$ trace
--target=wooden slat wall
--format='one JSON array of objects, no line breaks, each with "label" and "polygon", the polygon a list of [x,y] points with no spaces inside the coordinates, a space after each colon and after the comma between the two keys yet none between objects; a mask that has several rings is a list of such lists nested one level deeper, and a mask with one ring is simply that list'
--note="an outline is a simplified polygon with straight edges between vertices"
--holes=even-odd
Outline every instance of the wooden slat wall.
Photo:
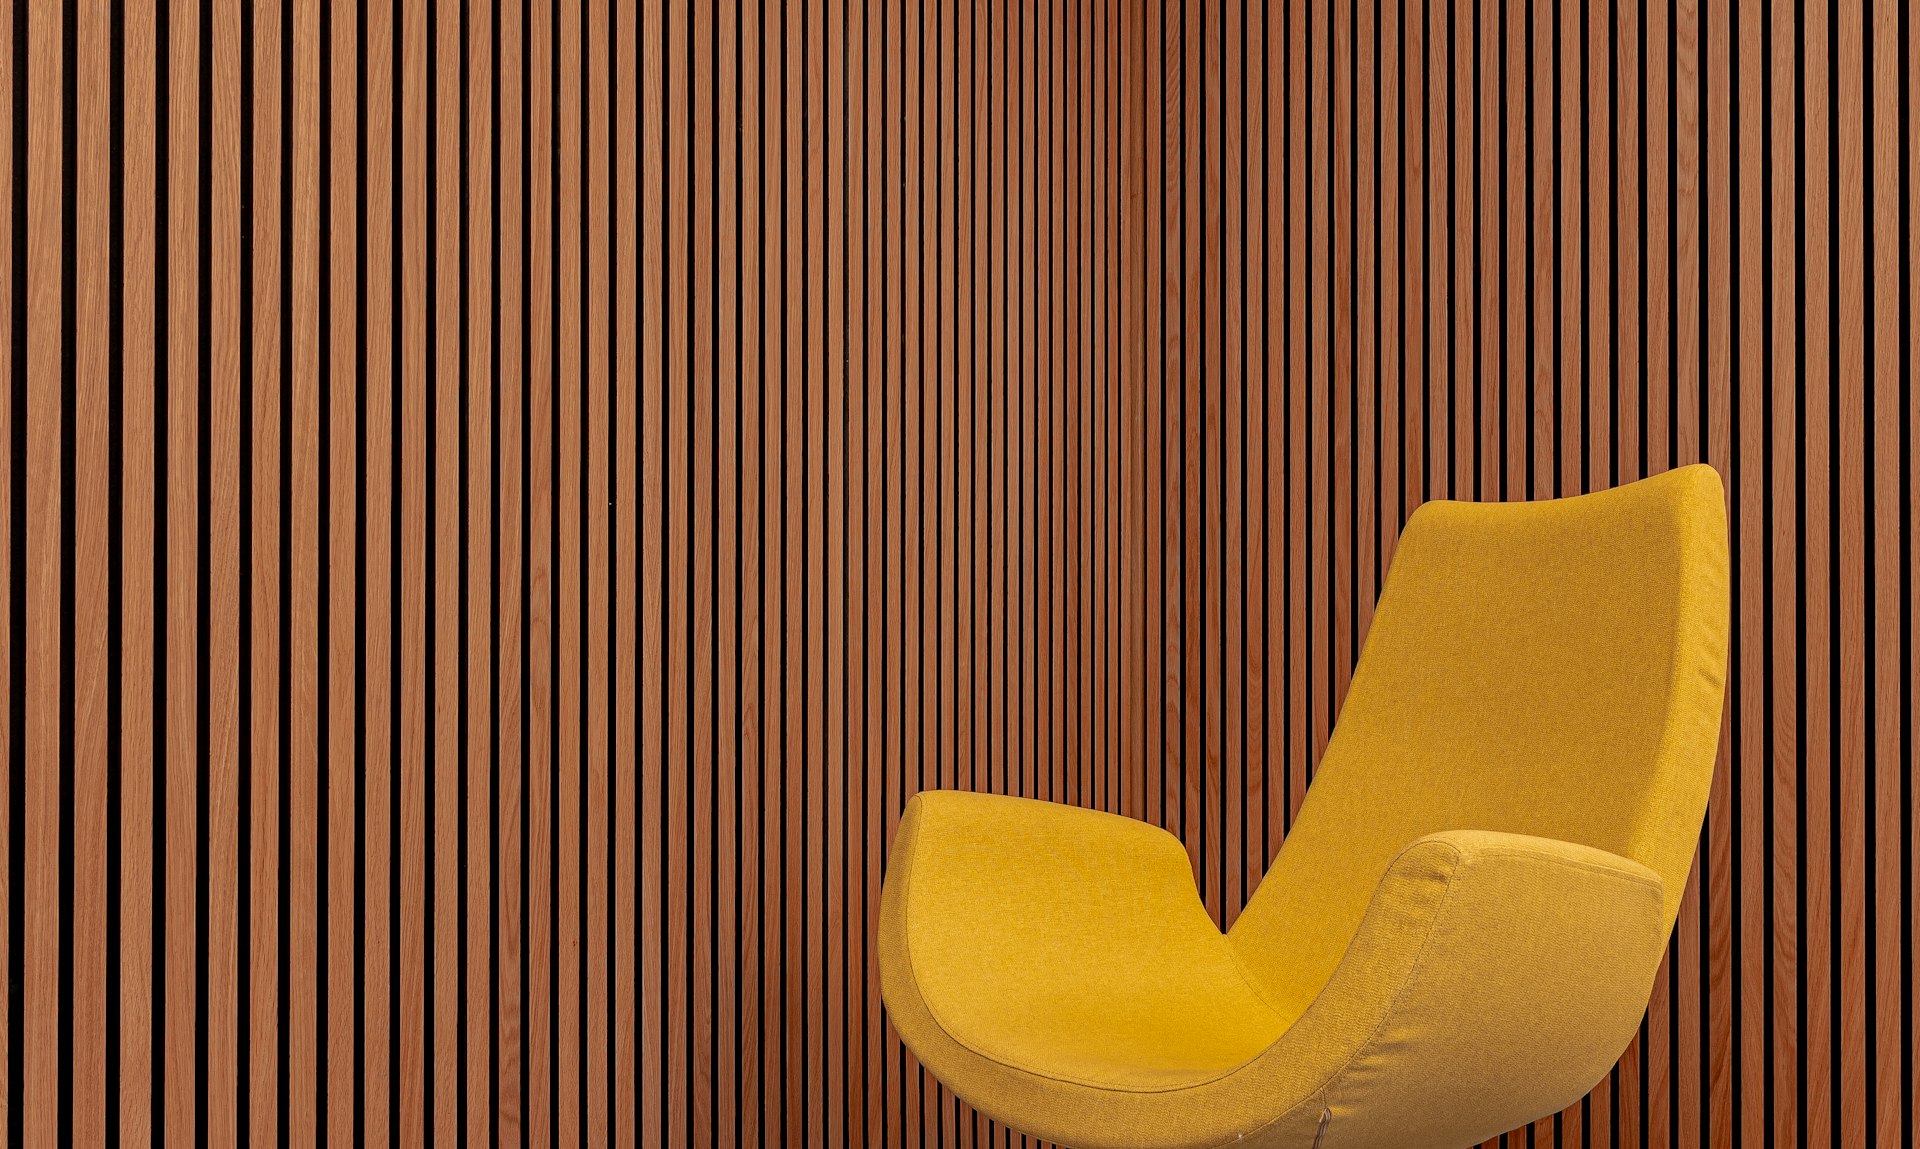
[{"label": "wooden slat wall", "polygon": [[926,785],[968,786],[1119,805],[1112,701],[1121,663],[1098,609],[1114,592],[1118,314],[1120,26],[1102,6],[799,0],[694,5],[561,0],[92,1],[4,7],[11,45],[0,150],[13,227],[0,233],[7,630],[4,1000],[4,1143],[815,1144],[1005,1141],[917,1067],[886,1030],[869,946],[888,842],[904,799]]},{"label": "wooden slat wall", "polygon": [[1427,497],[1546,498],[1706,459],[1729,479],[1737,620],[1725,744],[1695,884],[1641,1036],[1595,1095],[1508,1144],[1913,1143],[1914,1045],[1913,508],[1916,23],[1907,5],[1396,5],[1367,0],[931,5],[852,0],[632,5],[600,0],[9,3],[0,160],[12,226],[0,231],[5,723],[2,1135],[8,1143],[1000,1144],[1016,1142],[923,1074],[884,1023],[870,943],[888,842],[906,796],[935,785],[1038,795],[1155,820],[1187,841],[1208,911],[1229,925],[1280,845],[1330,733],[1402,522]]},{"label": "wooden slat wall", "polygon": [[1101,615],[1123,654],[1113,728],[1125,793],[1119,808],[1174,829],[1188,844],[1208,910],[1229,925],[1283,839],[1337,714],[1401,525],[1423,500],[1551,497],[1602,488],[1698,460],[1725,477],[1732,525],[1734,640],[1721,759],[1695,873],[1644,1029],[1609,1078],[1572,1109],[1500,1139],[1505,1145],[1913,1144],[1920,1055],[1914,1043],[1913,564],[1920,534],[1914,515],[1915,161],[1920,25],[1907,3],[1393,3],[1386,0],[1161,0],[1130,11],[1121,28],[1123,215],[1117,420],[1118,598]]}]

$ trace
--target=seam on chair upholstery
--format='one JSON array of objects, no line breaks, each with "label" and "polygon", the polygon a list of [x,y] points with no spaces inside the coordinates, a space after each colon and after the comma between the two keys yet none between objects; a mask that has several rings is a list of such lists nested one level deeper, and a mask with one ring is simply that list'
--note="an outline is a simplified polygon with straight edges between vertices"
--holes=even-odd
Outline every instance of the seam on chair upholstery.
[{"label": "seam on chair upholstery", "polygon": [[[922,982],[915,959],[913,937],[914,910],[912,872],[919,859],[920,843],[916,838],[914,851],[907,858],[906,885],[902,892],[906,958],[916,993],[931,1020],[944,1036],[966,1051],[1005,1070],[1047,1081],[1084,1088],[1131,1095],[1156,1095],[1176,1093],[1209,1085],[1240,1071],[1264,1055],[1275,1043],[1270,1043],[1248,1058],[1209,1077],[1162,1088],[1142,1089],[1109,1082],[1052,1074],[984,1050],[962,1037],[941,1018],[933,1003],[921,989]],[[921,836],[927,832],[927,810],[923,804]],[[1284,1037],[1284,1031],[1274,1039],[1276,1043]]]},{"label": "seam on chair upholstery", "polygon": [[[1232,944],[1229,935],[1221,934],[1221,939],[1231,964],[1251,993],[1275,1015],[1276,1019],[1284,1018],[1284,1011],[1270,998],[1254,978],[1251,970]],[[1284,1036],[1285,1029],[1291,1027],[1291,1023],[1287,1023],[1280,1036]]]}]

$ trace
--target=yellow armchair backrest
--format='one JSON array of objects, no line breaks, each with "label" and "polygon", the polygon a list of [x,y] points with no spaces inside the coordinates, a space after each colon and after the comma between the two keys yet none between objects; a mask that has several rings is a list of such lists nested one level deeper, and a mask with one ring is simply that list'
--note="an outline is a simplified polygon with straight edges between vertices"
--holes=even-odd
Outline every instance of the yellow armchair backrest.
[{"label": "yellow armchair backrest", "polygon": [[1232,945],[1284,1014],[1303,1012],[1338,965],[1391,858],[1424,834],[1452,830],[1501,830],[1588,845],[1641,862],[1663,879],[1667,929],[1672,927],[1694,854],[1717,753],[1728,641],[1728,560],[1723,488],[1711,467],[1691,466],[1610,491],[1546,502],[1505,504],[1427,503],[1406,524],[1335,731],[1285,845],[1231,934]]}]

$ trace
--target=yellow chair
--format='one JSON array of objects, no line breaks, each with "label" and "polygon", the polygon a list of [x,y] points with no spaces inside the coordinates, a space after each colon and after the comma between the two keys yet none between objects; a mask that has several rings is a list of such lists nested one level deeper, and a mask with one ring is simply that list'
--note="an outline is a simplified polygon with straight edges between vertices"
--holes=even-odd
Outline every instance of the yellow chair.
[{"label": "yellow chair", "polygon": [[1232,931],[1222,936],[1198,901],[1186,849],[1163,829],[1109,814],[1011,797],[929,791],[908,802],[889,861],[877,941],[884,998],[894,1027],[926,1068],[978,1110],[1018,1130],[1073,1147],[1453,1147],[1469,1145],[1571,1105],[1608,1071],[1638,1027],[1674,921],[1699,834],[1719,738],[1728,631],[1727,549],[1722,487],[1713,469],[1694,465],[1611,491],[1535,504],[1426,503],[1406,525],[1337,729],[1285,845]]}]

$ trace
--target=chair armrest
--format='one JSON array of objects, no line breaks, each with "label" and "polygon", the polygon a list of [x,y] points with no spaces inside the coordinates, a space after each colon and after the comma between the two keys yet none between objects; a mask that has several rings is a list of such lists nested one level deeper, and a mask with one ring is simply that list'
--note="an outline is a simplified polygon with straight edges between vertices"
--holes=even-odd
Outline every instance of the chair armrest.
[{"label": "chair armrest", "polygon": [[1327,1122],[1326,1145],[1470,1145],[1565,1108],[1587,1092],[1613,1065],[1638,1027],[1667,941],[1662,882],[1649,868],[1603,851],[1560,841],[1485,831],[1451,831],[1417,839],[1390,864],[1338,969],[1307,1012],[1263,1058],[1293,1054],[1332,1068],[1323,1085],[1274,1123],[1273,1133]]}]

